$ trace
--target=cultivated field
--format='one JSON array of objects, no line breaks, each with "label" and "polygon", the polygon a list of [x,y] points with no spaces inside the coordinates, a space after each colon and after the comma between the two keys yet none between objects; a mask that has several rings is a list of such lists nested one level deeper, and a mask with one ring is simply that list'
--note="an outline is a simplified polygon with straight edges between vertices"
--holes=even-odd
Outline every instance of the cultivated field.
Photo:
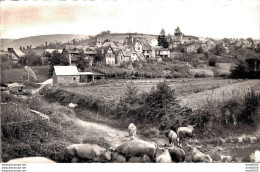
[{"label": "cultivated field", "polygon": [[[66,90],[79,94],[92,96],[98,98],[112,99],[118,101],[124,94],[126,90],[126,86],[131,83],[138,87],[139,93],[147,92],[159,82],[165,81],[162,79],[151,79],[147,80],[111,80],[104,84],[100,85],[84,85],[72,87],[62,87]],[[220,79],[212,78],[206,78],[208,79],[200,78],[194,79],[181,79],[165,80],[171,88],[175,89],[177,97],[186,95],[188,94],[201,92],[207,90],[211,90],[217,88],[223,87],[235,83],[242,82],[243,80]]]}]

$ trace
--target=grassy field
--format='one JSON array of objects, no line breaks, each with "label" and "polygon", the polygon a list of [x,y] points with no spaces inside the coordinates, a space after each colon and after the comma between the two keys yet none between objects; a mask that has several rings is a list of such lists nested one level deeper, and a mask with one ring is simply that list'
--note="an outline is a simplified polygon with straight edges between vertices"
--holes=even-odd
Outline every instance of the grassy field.
[{"label": "grassy field", "polygon": [[[22,68],[18,68],[14,69],[6,69],[1,71],[1,81],[5,83],[20,82],[22,82],[23,81],[22,76],[27,76],[27,72]],[[49,67],[47,66],[32,66],[31,68],[34,72],[35,73],[37,78],[37,82],[42,82],[48,79],[48,73]]]},{"label": "grassy field", "polygon": [[181,102],[180,103],[181,105],[190,107],[195,108],[200,107],[203,103],[204,101],[208,99],[221,100],[227,99],[231,97],[233,95],[231,94],[236,94],[238,96],[243,96],[245,92],[249,91],[250,89],[251,88],[257,92],[258,93],[260,93],[260,80],[248,80],[238,83],[232,84],[228,84],[224,87],[217,88],[213,90],[208,90],[201,92],[191,94],[184,96],[182,96],[178,98]]},{"label": "grassy field", "polygon": [[[104,84],[100,85],[85,85],[70,87],[63,87],[63,89],[76,93],[84,95],[90,95],[97,98],[112,99],[118,101],[120,97],[124,95],[126,88],[127,84],[133,84],[138,87],[139,93],[151,91],[149,90],[158,83],[164,81],[164,79],[148,79],[146,80],[111,80]],[[193,93],[201,92],[206,90],[210,90],[228,85],[243,81],[241,80],[219,79],[213,78],[209,78],[205,79],[201,78],[196,78],[194,79],[182,79],[166,80],[169,84],[171,88],[174,88],[178,97]]]}]

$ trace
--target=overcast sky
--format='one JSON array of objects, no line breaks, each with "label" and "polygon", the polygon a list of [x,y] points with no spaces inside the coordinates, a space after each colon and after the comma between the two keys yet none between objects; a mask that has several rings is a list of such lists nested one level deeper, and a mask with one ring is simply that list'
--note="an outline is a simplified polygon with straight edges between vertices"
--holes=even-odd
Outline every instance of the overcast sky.
[{"label": "overcast sky", "polygon": [[143,0],[140,2],[136,0],[129,1],[125,0],[115,1],[107,0],[99,1],[31,1],[1,2],[1,34],[2,38],[20,38],[30,36],[52,34],[75,34],[94,35],[104,30],[109,30],[112,32],[131,32],[159,34],[162,27],[168,33],[173,34],[176,27],[179,26],[182,32],[187,35],[192,35],[202,37],[225,38],[223,37],[236,38],[246,38],[251,37],[256,39],[260,39],[260,0],[173,0],[169,1],[165,0]]}]

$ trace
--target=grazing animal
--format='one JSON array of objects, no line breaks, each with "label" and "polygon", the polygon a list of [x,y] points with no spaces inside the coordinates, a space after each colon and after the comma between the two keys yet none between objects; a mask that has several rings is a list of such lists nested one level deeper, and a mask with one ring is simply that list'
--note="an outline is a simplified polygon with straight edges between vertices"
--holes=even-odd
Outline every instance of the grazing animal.
[{"label": "grazing animal", "polygon": [[220,155],[220,158],[221,162],[231,162],[232,161],[232,157],[230,156]]},{"label": "grazing animal", "polygon": [[101,162],[106,161],[111,159],[111,157],[108,151],[104,148],[96,144],[74,144],[67,146],[65,149],[65,161],[68,162],[89,161],[92,162]]},{"label": "grazing animal", "polygon": [[131,140],[135,138],[136,134],[136,126],[132,123],[130,123],[128,127],[129,135],[131,139]]},{"label": "grazing animal", "polygon": [[259,150],[255,150],[255,152],[251,154],[251,156],[250,157],[252,162],[260,162],[260,151]]},{"label": "grazing animal", "polygon": [[191,150],[191,155],[192,153],[191,157],[193,162],[213,162],[210,156],[203,153],[198,150],[197,148],[201,148],[202,146],[203,145],[199,146],[194,146],[187,144],[188,148],[189,146]]},{"label": "grazing animal", "polygon": [[197,139],[194,132],[194,127],[197,125],[189,125],[186,127],[179,127],[177,130],[177,134],[179,138],[179,146],[182,147],[181,144],[181,143],[185,137],[189,137],[190,138],[190,142],[191,142],[191,138],[194,137],[195,137],[196,143],[198,143]]},{"label": "grazing animal", "polygon": [[169,130],[165,132],[166,139],[167,137],[169,141],[169,145],[170,144],[178,145],[178,136],[173,130]]},{"label": "grazing animal", "polygon": [[175,146],[171,148],[170,147],[169,151],[172,161],[177,162],[177,163],[180,162],[184,162],[185,160],[185,153],[183,149],[176,146]]},{"label": "grazing animal", "polygon": [[126,158],[126,162],[129,162],[129,159],[132,157],[142,157],[145,155],[147,155],[151,160],[151,161],[155,162],[156,153],[157,145],[156,143],[151,143],[146,141],[134,139],[127,142],[123,143],[114,149],[112,148],[109,150],[112,152],[116,152],[122,155]]},{"label": "grazing animal", "polygon": [[111,152],[111,157],[109,162],[118,163],[122,163],[126,162],[126,158],[122,155],[116,152]]},{"label": "grazing animal", "polygon": [[6,163],[56,163],[56,162],[47,158],[43,157],[25,157],[23,158],[19,158],[10,160]]},{"label": "grazing animal", "polygon": [[[156,162],[159,163],[171,163],[172,161],[170,154],[168,149],[164,148],[163,151],[164,151],[160,156],[156,157]],[[159,147],[158,149],[160,149]]]}]

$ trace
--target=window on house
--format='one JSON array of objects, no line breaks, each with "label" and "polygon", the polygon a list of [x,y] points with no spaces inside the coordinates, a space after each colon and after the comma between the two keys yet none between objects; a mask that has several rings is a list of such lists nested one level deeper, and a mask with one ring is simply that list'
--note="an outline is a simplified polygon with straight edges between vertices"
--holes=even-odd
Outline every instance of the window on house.
[{"label": "window on house", "polygon": [[73,77],[73,81],[76,81],[76,77]]},{"label": "window on house", "polygon": [[140,47],[138,47],[138,50],[140,50]]}]

